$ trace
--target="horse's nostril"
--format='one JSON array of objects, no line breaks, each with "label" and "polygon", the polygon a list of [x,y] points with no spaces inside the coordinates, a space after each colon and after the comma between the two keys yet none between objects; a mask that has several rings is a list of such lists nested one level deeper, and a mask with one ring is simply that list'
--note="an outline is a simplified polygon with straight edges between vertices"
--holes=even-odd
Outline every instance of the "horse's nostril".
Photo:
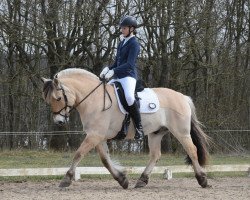
[{"label": "horse's nostril", "polygon": [[58,125],[63,125],[65,123],[62,121],[58,121]]}]

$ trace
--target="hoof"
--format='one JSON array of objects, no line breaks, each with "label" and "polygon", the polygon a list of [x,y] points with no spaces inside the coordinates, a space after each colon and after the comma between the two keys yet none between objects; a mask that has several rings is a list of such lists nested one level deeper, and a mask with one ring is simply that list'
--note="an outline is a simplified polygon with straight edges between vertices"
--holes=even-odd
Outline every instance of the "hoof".
[{"label": "hoof", "polygon": [[119,177],[117,178],[115,178],[118,182],[123,188],[123,189],[127,189],[129,184],[129,182],[125,174],[124,173],[120,173]]},{"label": "hoof", "polygon": [[60,189],[61,188],[69,187],[71,185],[72,181],[68,178],[65,177],[61,182],[59,185]]},{"label": "hoof", "polygon": [[122,184],[119,184],[124,188],[122,189],[127,189],[129,184],[129,182],[127,178],[125,178]]},{"label": "hoof", "polygon": [[135,186],[135,188],[140,188],[145,187],[148,183],[149,178],[148,175],[142,174],[140,178],[138,180]]},{"label": "hoof", "polygon": [[66,174],[63,179],[59,185],[60,189],[61,188],[69,187],[70,186],[72,182],[73,176],[74,173],[70,170],[66,173]]},{"label": "hoof", "polygon": [[209,186],[207,182],[207,178],[206,174],[202,173],[201,175],[196,175],[196,178],[200,186],[203,188],[212,187],[210,186]]},{"label": "hoof", "polygon": [[135,187],[136,188],[141,188],[146,186],[147,184],[143,181],[139,179],[136,184]]}]

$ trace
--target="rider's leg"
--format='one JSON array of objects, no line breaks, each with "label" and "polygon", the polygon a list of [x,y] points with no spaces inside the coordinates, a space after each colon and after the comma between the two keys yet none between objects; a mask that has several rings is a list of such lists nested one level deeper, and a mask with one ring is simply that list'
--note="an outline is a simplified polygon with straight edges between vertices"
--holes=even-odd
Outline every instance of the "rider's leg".
[{"label": "rider's leg", "polygon": [[136,131],[135,136],[134,138],[140,140],[142,140],[144,136],[143,128],[141,122],[141,118],[139,108],[136,101],[135,101],[133,105],[129,106],[129,112],[132,119],[133,119]]},{"label": "rider's leg", "polygon": [[129,113],[134,123],[136,131],[135,135],[135,139],[143,139],[144,135],[143,130],[141,123],[141,118],[139,108],[137,104],[135,99],[135,95],[136,79],[131,77],[124,77],[126,78],[119,79],[119,81],[121,84],[123,88],[125,95],[125,97],[129,107]]}]

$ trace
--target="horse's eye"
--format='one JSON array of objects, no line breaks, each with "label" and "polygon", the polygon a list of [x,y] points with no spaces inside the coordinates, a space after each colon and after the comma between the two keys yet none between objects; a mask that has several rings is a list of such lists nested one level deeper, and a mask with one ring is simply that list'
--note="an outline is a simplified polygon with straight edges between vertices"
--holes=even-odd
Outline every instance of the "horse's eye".
[{"label": "horse's eye", "polygon": [[55,100],[60,101],[61,99],[61,97],[59,97]]}]

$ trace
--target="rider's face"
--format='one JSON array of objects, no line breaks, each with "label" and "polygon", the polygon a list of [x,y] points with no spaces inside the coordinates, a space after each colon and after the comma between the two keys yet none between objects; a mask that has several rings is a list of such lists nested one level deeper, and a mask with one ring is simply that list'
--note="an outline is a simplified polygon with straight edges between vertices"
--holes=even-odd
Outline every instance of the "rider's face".
[{"label": "rider's face", "polygon": [[[124,26],[120,28],[120,30],[123,36],[126,37],[129,35],[129,28],[130,27]],[[131,31],[132,31],[132,30],[131,29]]]}]

